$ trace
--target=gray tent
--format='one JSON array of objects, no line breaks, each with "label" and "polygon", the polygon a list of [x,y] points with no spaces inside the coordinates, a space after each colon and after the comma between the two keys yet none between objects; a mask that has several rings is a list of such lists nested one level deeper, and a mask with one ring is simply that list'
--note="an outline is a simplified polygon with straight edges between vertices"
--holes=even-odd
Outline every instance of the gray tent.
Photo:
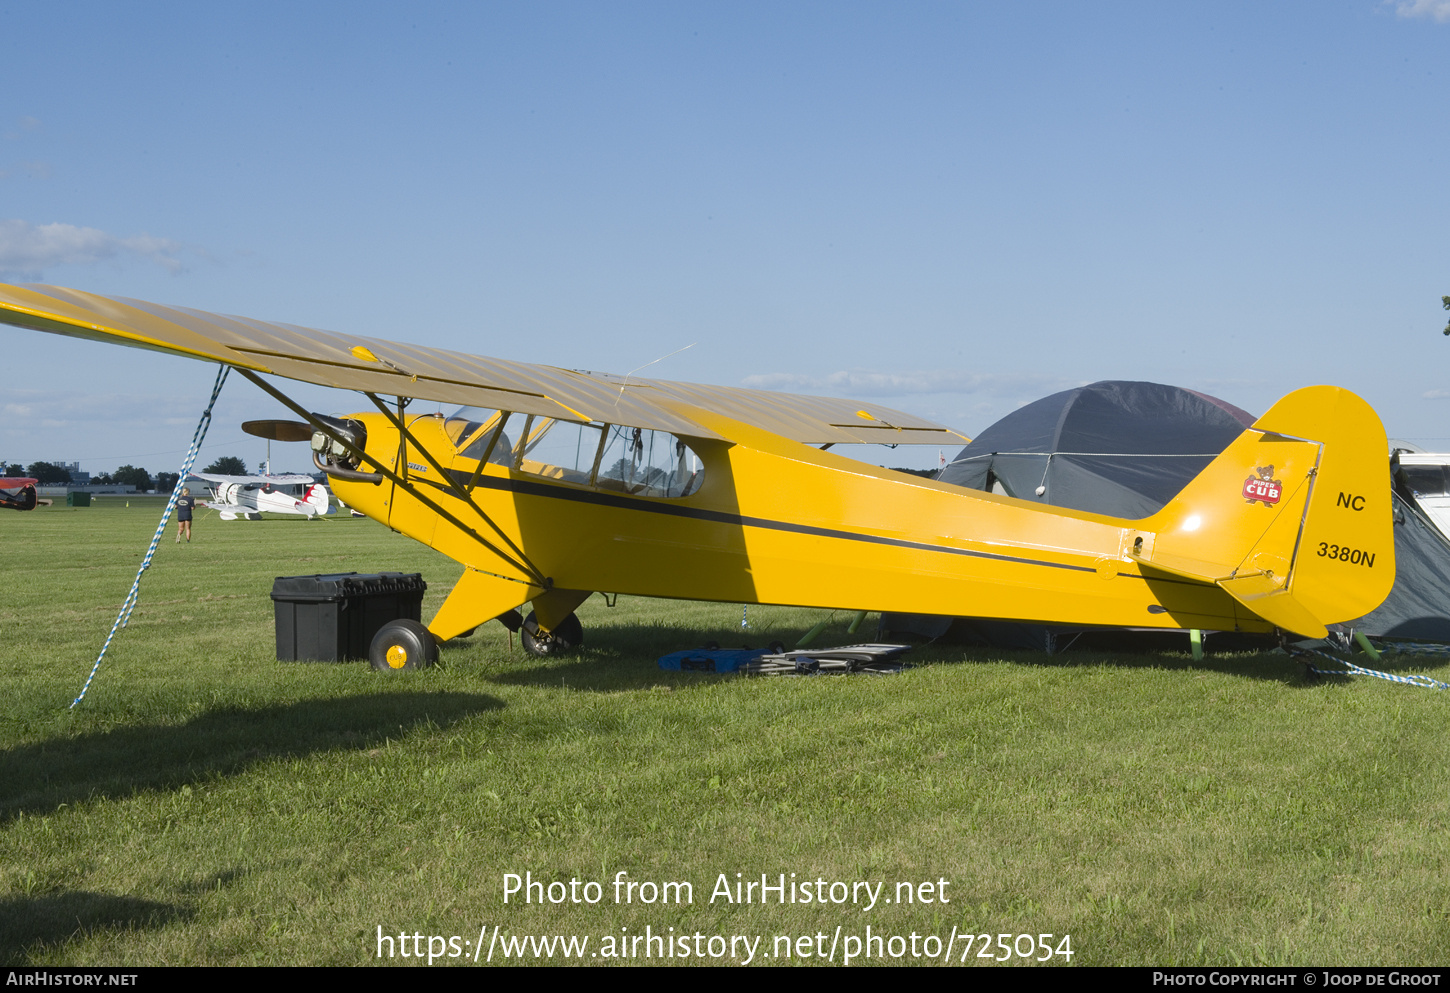
[{"label": "gray tent", "polygon": [[1125,518],[1142,518],[1159,510],[1252,422],[1255,417],[1228,403],[1194,391],[1146,382],[1105,381],[1058,393],[1028,404],[987,428],[938,474],[940,480],[976,489],[1000,492],[1022,499]]},{"label": "gray tent", "polygon": [[[1162,508],[1256,418],[1235,406],[1201,393],[1156,383],[1105,381],[1055,394],[1016,410],[985,430],[938,474],[941,481],[1047,504],[1131,519],[1145,517]],[[1395,499],[1397,582],[1385,604],[1365,618],[1343,627],[1378,636],[1450,642],[1450,544],[1419,510],[1403,473],[1398,473]],[[1183,633],[1060,627],[965,618],[888,614],[882,617],[883,631],[991,645],[1052,650],[1068,647],[1188,647]],[[1238,635],[1215,634],[1215,645],[1251,644]]]},{"label": "gray tent", "polygon": [[1440,530],[1418,506],[1412,479],[1394,463],[1394,482],[1396,580],[1389,596],[1379,608],[1351,624],[1333,626],[1337,629],[1359,631],[1373,637],[1450,643],[1450,544]]}]

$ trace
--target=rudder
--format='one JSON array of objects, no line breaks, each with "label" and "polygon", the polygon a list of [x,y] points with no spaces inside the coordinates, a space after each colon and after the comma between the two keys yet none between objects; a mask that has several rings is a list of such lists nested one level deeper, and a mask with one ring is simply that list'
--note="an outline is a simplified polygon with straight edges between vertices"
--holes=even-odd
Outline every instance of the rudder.
[{"label": "rudder", "polygon": [[1377,414],[1359,397],[1341,388],[1316,386],[1287,395],[1236,440],[1159,513],[1143,522],[1147,540],[1137,558],[1144,566],[1216,583],[1251,611],[1280,628],[1322,638],[1327,624],[1363,617],[1382,603],[1394,583],[1394,546],[1387,441]]}]

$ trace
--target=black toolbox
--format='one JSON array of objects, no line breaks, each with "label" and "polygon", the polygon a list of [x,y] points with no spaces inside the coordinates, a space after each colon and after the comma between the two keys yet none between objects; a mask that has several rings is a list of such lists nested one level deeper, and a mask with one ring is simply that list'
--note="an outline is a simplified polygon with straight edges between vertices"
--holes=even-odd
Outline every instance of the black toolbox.
[{"label": "black toolbox", "polygon": [[367,658],[373,637],[384,624],[399,619],[421,620],[422,597],[427,587],[420,574],[386,573],[369,574],[345,573],[275,578],[271,596],[274,602],[277,659],[281,661],[304,660],[329,661]]}]

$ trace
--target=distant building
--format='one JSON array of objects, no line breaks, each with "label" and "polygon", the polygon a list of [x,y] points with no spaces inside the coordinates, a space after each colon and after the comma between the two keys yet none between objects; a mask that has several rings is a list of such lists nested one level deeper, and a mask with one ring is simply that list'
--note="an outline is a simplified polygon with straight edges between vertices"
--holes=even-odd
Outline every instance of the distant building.
[{"label": "distant building", "polygon": [[71,484],[74,486],[83,486],[89,483],[91,474],[80,469],[80,462],[73,462],[69,463],[58,461],[52,461],[51,464],[68,471],[71,478]]}]

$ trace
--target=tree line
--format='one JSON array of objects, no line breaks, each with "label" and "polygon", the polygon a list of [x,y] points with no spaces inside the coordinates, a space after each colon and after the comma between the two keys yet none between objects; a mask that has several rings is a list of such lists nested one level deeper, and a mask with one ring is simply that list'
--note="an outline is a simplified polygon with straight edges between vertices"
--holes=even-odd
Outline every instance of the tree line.
[{"label": "tree line", "polygon": [[[143,491],[154,488],[161,492],[168,492],[174,488],[179,477],[176,473],[159,472],[154,476],[143,467],[125,464],[113,472],[93,474],[89,483],[99,485],[129,485]],[[28,477],[36,479],[39,485],[65,485],[73,482],[70,471],[62,466],[38,460],[26,466],[19,464],[4,464],[3,477]],[[201,471],[220,474],[241,475],[246,474],[246,466],[242,459],[234,456],[223,456]]]}]

